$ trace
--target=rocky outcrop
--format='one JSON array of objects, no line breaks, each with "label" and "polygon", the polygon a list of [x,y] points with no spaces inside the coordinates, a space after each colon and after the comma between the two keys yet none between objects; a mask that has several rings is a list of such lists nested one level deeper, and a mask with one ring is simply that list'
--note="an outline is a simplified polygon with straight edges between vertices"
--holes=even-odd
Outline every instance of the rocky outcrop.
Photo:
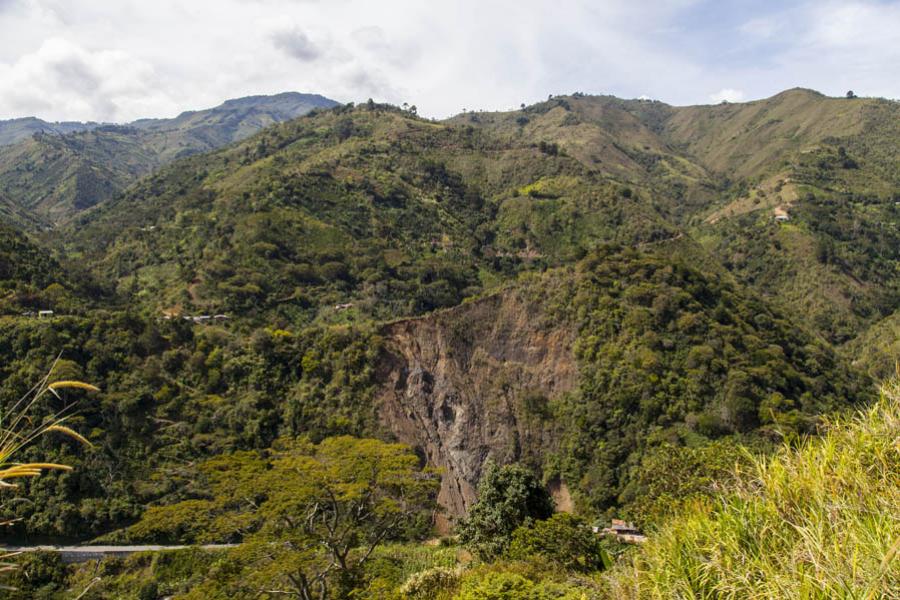
[{"label": "rocky outcrop", "polygon": [[442,481],[438,500],[450,517],[462,515],[475,500],[475,488],[487,459],[502,463],[520,460],[539,468],[542,463],[541,451],[553,449],[556,438],[553,422],[549,419],[548,402],[576,386],[577,369],[572,350],[574,333],[560,323],[550,321],[538,303],[525,299],[523,291],[508,291],[421,318],[400,321],[385,326],[382,332],[385,342],[378,373],[382,386],[378,394],[380,417],[384,426],[403,442],[420,450],[429,463],[442,470]]}]

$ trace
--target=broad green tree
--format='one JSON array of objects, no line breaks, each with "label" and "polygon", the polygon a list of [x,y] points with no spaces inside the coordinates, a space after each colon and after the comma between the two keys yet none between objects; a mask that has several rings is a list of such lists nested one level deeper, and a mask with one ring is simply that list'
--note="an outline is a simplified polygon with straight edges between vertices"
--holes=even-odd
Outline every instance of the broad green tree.
[{"label": "broad green tree", "polygon": [[226,542],[240,535],[244,541],[232,551],[221,567],[193,592],[192,598],[274,595],[314,600],[343,597],[359,584],[363,569],[377,547],[386,541],[410,539],[428,530],[437,482],[433,474],[420,468],[418,458],[404,445],[346,436],[325,439],[318,446],[305,441],[279,440],[270,456],[255,457],[249,451],[209,460],[201,469],[208,480],[213,497],[205,500],[190,500],[148,512],[143,521],[131,529],[132,536],[159,532],[159,524],[165,522],[183,532],[200,513],[198,502],[205,503],[209,517],[197,519],[198,539]]},{"label": "broad green tree", "polygon": [[529,524],[536,519],[546,519],[553,514],[554,507],[553,502],[546,489],[537,479],[531,470],[521,465],[510,465],[499,467],[493,463],[489,463],[479,483],[477,501],[466,518],[458,526],[460,541],[481,558],[488,560],[503,554],[509,545],[513,532],[520,526]]},{"label": "broad green tree", "polygon": [[519,527],[513,534],[508,554],[511,558],[522,559],[539,556],[549,560],[569,571],[584,572],[599,571],[611,566],[611,559],[602,546],[601,539],[582,518],[566,513],[557,513],[548,519],[535,522],[531,525]]}]

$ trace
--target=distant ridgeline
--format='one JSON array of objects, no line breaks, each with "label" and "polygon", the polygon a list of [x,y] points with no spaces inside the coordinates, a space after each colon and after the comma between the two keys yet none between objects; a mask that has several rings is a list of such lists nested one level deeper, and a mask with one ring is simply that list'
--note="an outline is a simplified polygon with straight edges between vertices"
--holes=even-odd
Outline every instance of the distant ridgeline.
[{"label": "distant ridgeline", "polygon": [[[318,95],[285,93],[272,96],[255,96],[227,101],[212,109],[186,112],[172,119],[142,119],[126,125],[87,123],[49,123],[33,118],[0,121],[0,193],[8,196],[41,220],[50,224],[62,222],[78,213],[113,197],[141,176],[176,159],[217,148],[245,138],[272,124],[298,117],[316,108],[330,108],[337,103]],[[14,222],[20,225],[29,223],[17,217]]]},{"label": "distant ridgeline", "polygon": [[[58,450],[77,470],[30,485],[32,503],[9,506],[15,533],[77,539],[119,535],[150,506],[200,499],[203,488],[180,466],[234,450],[265,450],[281,436],[366,435],[409,442],[444,473],[439,498],[452,518],[469,509],[486,459],[529,464],[567,505],[590,516],[625,510],[641,517],[662,503],[654,471],[672,455],[682,462],[670,470],[692,483],[707,470],[718,472],[739,441],[763,449],[786,436],[814,432],[819,417],[872,399],[872,379],[892,369],[900,283],[900,106],[884,100],[828,98],[808,90],[792,90],[752,103],[678,108],[655,102],[573,94],[507,113],[467,113],[439,123],[389,105],[335,106],[323,98],[291,95],[241,100],[167,121],[144,121],[71,133],[45,132],[0,149],[0,196],[21,231],[0,230],[0,254],[16,264],[0,269],[0,394],[18,398],[60,351],[62,373],[100,385],[104,393],[79,400],[79,426],[98,447]],[[24,316],[53,309],[52,320]],[[57,227],[41,233],[28,219]],[[197,539],[220,542],[209,530]]]}]

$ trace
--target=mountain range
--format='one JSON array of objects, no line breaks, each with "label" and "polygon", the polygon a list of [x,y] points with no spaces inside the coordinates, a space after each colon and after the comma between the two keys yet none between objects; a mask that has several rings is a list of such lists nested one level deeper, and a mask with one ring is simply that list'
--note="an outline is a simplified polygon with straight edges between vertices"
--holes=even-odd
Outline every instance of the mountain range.
[{"label": "mountain range", "polygon": [[[284,93],[272,96],[256,96],[231,100],[211,109],[186,112],[172,119],[144,119],[123,125],[90,123],[49,123],[33,118],[0,121],[0,194],[10,197],[44,224],[53,225],[114,196],[141,176],[176,159],[217,148],[245,138],[270,125],[302,115],[313,109],[333,107],[335,102],[318,95]],[[24,218],[12,213],[19,225],[27,224]]]},{"label": "mountain range", "polygon": [[78,122],[74,121],[62,122],[48,122],[36,117],[23,117],[6,120],[0,120],[0,146],[13,144],[39,133],[51,133],[60,135],[93,129],[102,125],[95,122]]},{"label": "mountain range", "polygon": [[[327,263],[344,278],[310,275],[311,280],[346,289],[332,299],[363,301],[379,319],[452,305],[483,284],[487,273],[500,280],[519,270],[567,264],[600,242],[650,244],[681,235],[695,243],[704,260],[794,314],[834,344],[844,344],[896,310],[900,297],[898,220],[900,173],[896,167],[898,107],[893,101],[828,98],[807,90],[791,90],[770,99],[737,105],[678,108],[654,102],[583,96],[560,97],[513,113],[471,113],[439,124],[387,109],[339,111],[275,127],[243,143],[187,162],[145,181],[78,224],[67,237],[72,252],[93,251],[101,268],[114,260],[121,266],[114,279],[140,272],[154,282],[176,256],[190,271],[183,282],[164,282],[155,299],[178,304],[166,295],[192,284],[196,305],[210,310],[234,308],[239,296],[222,290],[259,286],[251,311],[264,311],[292,296],[298,283],[309,294],[321,288],[287,272],[314,271]],[[429,298],[409,298],[401,308],[391,279],[407,280],[406,270],[429,269],[424,262],[454,271]],[[380,299],[372,286],[364,297],[357,292],[369,266],[353,265],[369,252],[388,274],[375,276],[391,301]],[[212,232],[187,241],[177,220],[192,213],[192,226]],[[220,257],[230,266],[218,276],[210,273]],[[126,267],[120,255],[134,257]]]},{"label": "mountain range", "polygon": [[[103,387],[103,400],[86,399],[79,418],[105,450],[64,489],[41,489],[48,501],[16,508],[19,534],[69,537],[124,536],[148,504],[168,504],[198,493],[160,476],[186,463],[231,450],[268,448],[280,436],[367,435],[405,441],[442,472],[440,499],[449,522],[468,511],[487,460],[527,463],[552,487],[558,503],[595,516],[641,503],[640,471],[647,456],[667,444],[696,449],[722,439],[760,446],[815,431],[822,416],[872,399],[874,380],[893,369],[900,293],[900,104],[886,100],[830,97],[796,88],[756,102],[689,107],[576,93],[508,112],[473,112],[436,122],[387,104],[338,105],[321,97],[293,94],[232,100],[212,110],[71,132],[42,131],[0,149],[0,195],[5,225],[0,234],[0,295],[3,392],[11,394],[62,350],[68,370]],[[52,322],[21,315],[39,310],[55,310]]]}]

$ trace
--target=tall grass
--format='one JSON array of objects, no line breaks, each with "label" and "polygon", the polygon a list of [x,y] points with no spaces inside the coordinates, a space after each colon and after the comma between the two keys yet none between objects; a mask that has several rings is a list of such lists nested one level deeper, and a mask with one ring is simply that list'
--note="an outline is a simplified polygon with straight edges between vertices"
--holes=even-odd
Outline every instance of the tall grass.
[{"label": "tall grass", "polygon": [[720,500],[695,503],[661,529],[637,554],[627,567],[617,569],[609,577],[615,598],[699,599],[865,599],[900,598],[900,385],[895,381],[884,386],[879,402],[864,413],[831,422],[825,435],[795,449],[786,448],[770,458],[755,458],[749,471],[739,474],[734,488]]},{"label": "tall grass", "polygon": [[84,437],[64,424],[71,413],[71,405],[67,404],[61,409],[43,418],[35,417],[36,408],[43,397],[50,394],[61,400],[60,390],[75,389],[90,391],[100,391],[94,386],[78,381],[62,381],[50,382],[50,373],[45,378],[9,407],[0,405],[0,490],[19,487],[15,480],[28,477],[36,477],[49,470],[72,470],[68,465],[45,462],[20,463],[16,459],[26,447],[42,437],[54,433],[66,436],[86,445],[91,445]]},{"label": "tall grass", "polygon": [[[55,433],[74,439],[80,443],[90,446],[90,441],[64,424],[71,413],[71,405],[67,404],[61,409],[43,418],[38,418],[34,414],[42,398],[50,393],[61,401],[60,390],[77,389],[89,391],[100,391],[95,386],[77,381],[49,381],[53,370],[17,401],[8,406],[0,403],[0,508],[4,499],[19,486],[16,480],[40,476],[48,470],[70,471],[72,466],[46,462],[35,462],[21,463],[16,460],[25,448],[44,436]],[[14,561],[19,553],[1,553],[0,558],[0,577],[6,577],[18,570],[20,566]],[[0,582],[0,591],[15,591],[16,587]],[[0,520],[0,527],[12,525],[16,520]]]}]

